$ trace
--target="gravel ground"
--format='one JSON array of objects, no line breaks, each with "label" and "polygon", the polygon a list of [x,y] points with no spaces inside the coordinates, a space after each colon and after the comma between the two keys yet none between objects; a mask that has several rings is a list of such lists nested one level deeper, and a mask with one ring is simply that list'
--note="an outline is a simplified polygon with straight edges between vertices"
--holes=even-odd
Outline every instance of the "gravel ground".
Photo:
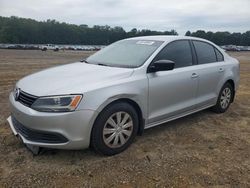
[{"label": "gravel ground", "polygon": [[207,110],[146,130],[143,136],[138,136],[134,144],[121,154],[109,157],[101,156],[90,150],[73,151],[57,150],[48,150],[38,156],[33,156],[11,132],[6,120],[10,113],[8,105],[8,94],[17,80],[26,75],[45,68],[76,61],[87,56],[92,52],[62,51],[58,52],[46,51],[48,52],[23,50],[0,50],[0,187],[210,187],[250,187],[250,52],[236,52],[230,54],[239,59],[241,64],[241,81],[239,91],[234,102],[225,114],[215,114]]}]

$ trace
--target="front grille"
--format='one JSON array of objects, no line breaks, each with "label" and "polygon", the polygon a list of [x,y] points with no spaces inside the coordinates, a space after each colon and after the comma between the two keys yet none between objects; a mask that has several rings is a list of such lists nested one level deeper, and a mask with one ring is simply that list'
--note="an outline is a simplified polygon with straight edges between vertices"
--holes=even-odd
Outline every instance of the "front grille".
[{"label": "front grille", "polygon": [[54,133],[45,131],[40,131],[28,128],[23,125],[17,120],[16,121],[15,117],[11,116],[14,127],[18,133],[22,135],[22,136],[28,140],[36,142],[47,143],[65,143],[69,140],[62,135],[58,133]]},{"label": "front grille", "polygon": [[19,97],[18,95],[17,101],[18,101],[26,106],[31,107],[31,106],[35,101],[38,97],[33,95],[31,95],[27,93],[23,92],[25,91],[20,90]]}]

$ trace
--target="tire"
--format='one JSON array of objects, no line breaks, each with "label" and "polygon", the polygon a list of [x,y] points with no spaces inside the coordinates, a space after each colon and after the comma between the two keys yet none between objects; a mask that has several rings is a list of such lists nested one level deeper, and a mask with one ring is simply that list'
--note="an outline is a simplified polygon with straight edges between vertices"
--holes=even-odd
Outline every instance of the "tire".
[{"label": "tire", "polygon": [[[106,155],[114,155],[120,153],[129,147],[135,138],[138,131],[139,124],[138,115],[135,109],[130,104],[123,102],[117,102],[106,107],[98,116],[95,122],[92,130],[91,139],[91,147],[97,152]],[[118,120],[120,123],[119,125]]]},{"label": "tire", "polygon": [[[230,105],[233,100],[234,92],[233,88],[231,84],[227,82],[227,83],[224,84],[220,91],[217,101],[216,105],[213,108],[212,106],[212,111],[214,111],[216,113],[222,113],[226,112]],[[224,103],[222,102],[223,100],[224,102]]]}]

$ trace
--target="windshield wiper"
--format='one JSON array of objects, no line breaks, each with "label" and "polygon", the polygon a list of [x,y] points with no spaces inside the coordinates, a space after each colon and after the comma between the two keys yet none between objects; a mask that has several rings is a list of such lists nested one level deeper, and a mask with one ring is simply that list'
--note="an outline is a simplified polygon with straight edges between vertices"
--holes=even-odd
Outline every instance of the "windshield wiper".
[{"label": "windshield wiper", "polygon": [[80,60],[80,62],[89,63],[86,59],[82,59],[84,60]]},{"label": "windshield wiper", "polygon": [[79,62],[84,62],[90,64],[98,65],[103,66],[113,67],[122,68],[136,68],[137,66],[130,65],[126,65],[114,64],[106,64],[102,63],[92,62],[91,63],[89,62],[85,59],[84,59]]},{"label": "windshield wiper", "polygon": [[[97,63],[97,65],[104,66],[109,66],[107,64],[99,63]],[[79,62],[83,62],[89,64],[91,64],[85,59],[84,59]]]},{"label": "windshield wiper", "polygon": [[109,66],[107,64],[99,63],[97,64],[103,66]]},{"label": "windshield wiper", "polygon": [[123,68],[135,68],[137,67],[132,65],[128,65],[114,64],[109,64],[97,63],[97,65],[106,66],[112,67]]}]

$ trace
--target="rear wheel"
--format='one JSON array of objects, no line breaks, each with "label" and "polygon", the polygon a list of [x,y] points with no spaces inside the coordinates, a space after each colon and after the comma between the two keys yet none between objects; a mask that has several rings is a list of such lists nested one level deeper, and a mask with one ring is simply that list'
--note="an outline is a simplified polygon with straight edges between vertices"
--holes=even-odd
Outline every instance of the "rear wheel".
[{"label": "rear wheel", "polygon": [[112,155],[117,154],[125,150],[133,141],[135,137],[138,130],[138,116],[135,109],[129,104],[122,102],[112,104],[106,108],[101,112],[97,118],[92,130],[91,143],[92,146],[96,151],[105,155]]},{"label": "rear wheel", "polygon": [[230,105],[231,104],[234,93],[233,88],[231,84],[227,82],[228,83],[225,83],[221,90],[219,94],[219,97],[218,97],[216,105],[212,108],[213,111],[217,113],[222,113],[226,112]]}]

